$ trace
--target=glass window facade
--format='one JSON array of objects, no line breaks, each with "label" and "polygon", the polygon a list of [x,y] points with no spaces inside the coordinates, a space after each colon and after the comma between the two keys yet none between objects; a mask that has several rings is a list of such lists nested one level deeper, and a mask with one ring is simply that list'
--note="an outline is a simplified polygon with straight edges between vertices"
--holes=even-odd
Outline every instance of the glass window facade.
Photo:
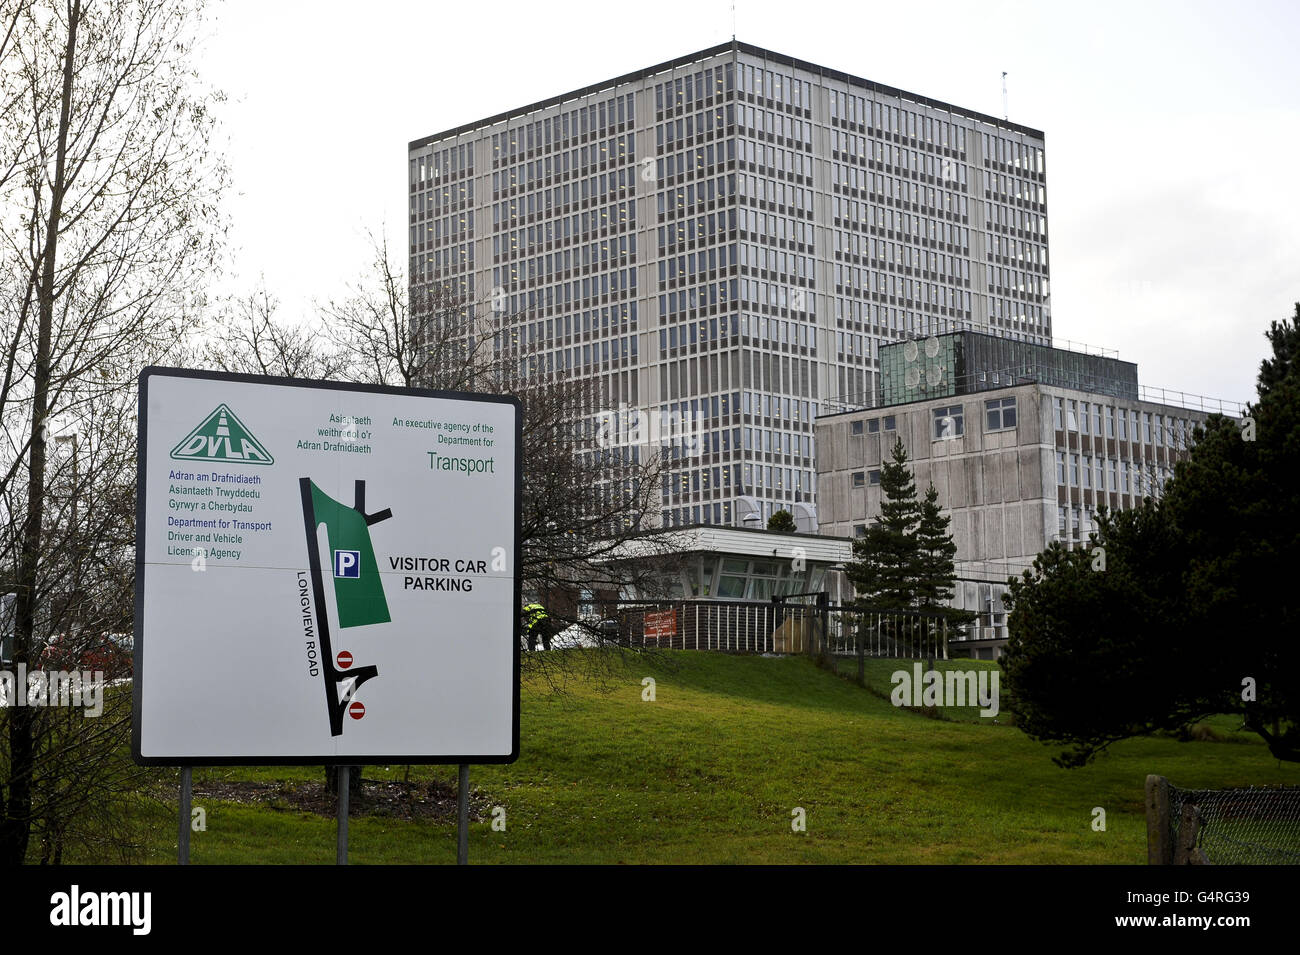
[{"label": "glass window facade", "polygon": [[[885,345],[970,324],[1041,345],[1049,341],[1045,160],[1041,133],[741,44],[723,46],[415,142],[409,149],[411,301],[433,288],[455,291],[491,326],[495,347],[517,356],[529,375],[574,376],[597,382],[605,409],[633,408],[643,419],[689,421],[692,441],[673,450],[656,517],[664,524],[735,522],[739,495],[758,499],[764,519],[777,509],[816,500],[813,419],[829,407],[871,405],[880,387]],[[922,345],[920,375],[930,389],[951,384],[952,354],[930,355]],[[867,422],[868,434],[897,429],[893,415]]]}]

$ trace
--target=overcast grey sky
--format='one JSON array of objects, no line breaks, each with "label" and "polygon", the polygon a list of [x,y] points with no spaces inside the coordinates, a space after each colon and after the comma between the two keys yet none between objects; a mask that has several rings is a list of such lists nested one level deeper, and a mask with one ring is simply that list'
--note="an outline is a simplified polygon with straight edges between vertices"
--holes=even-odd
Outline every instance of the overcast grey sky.
[{"label": "overcast grey sky", "polygon": [[[1251,399],[1268,321],[1289,316],[1300,297],[1300,54],[1300,3],[1242,1],[1227,3],[1098,0],[1088,4],[1003,2],[849,3],[736,0],[734,33],[743,41],[986,113],[1002,115],[1000,73],[1008,71],[1009,119],[1046,131],[1053,326],[1056,337],[1111,348],[1138,365],[1142,383],[1233,400]],[[214,8],[199,70],[231,98],[221,110],[236,190],[229,203],[234,248],[231,287],[248,288],[262,275],[292,317],[313,318],[312,300],[339,294],[366,261],[365,230],[386,223],[390,242],[405,253],[406,143],[416,138],[729,40],[733,32],[731,0],[660,0],[650,3],[442,3],[225,0]]]}]

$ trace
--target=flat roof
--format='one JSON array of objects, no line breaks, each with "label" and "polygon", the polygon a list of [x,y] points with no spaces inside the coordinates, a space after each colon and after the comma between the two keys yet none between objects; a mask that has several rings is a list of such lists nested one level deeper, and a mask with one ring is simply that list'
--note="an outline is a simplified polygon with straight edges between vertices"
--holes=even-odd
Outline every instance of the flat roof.
[{"label": "flat roof", "polygon": [[[937,395],[894,404],[849,409],[835,412],[824,412],[815,416],[814,423],[827,419],[857,415],[869,415],[886,416],[897,413],[897,409],[908,409],[912,406],[941,401],[973,398],[998,392],[1031,386],[1048,391],[1091,396],[1093,400],[1114,404],[1136,405],[1202,415],[1221,414],[1240,418],[1241,412],[1224,411],[1222,407],[1237,404],[1233,402],[1202,398],[1202,406],[1193,407],[1186,399],[1202,397],[1176,392],[1185,399],[1185,403],[1158,400],[1145,395],[1152,395],[1161,390],[1140,386],[1137,398],[1091,391],[1081,388],[1044,382],[1033,377],[1014,382],[953,395]],[[1203,406],[1205,401],[1213,401],[1220,406],[1219,410]]]},{"label": "flat roof", "polygon": [[[751,528],[722,525],[693,524],[666,528],[652,529],[631,536],[616,547],[610,559],[640,559],[678,556],[697,553],[717,553],[751,557],[791,556],[793,546],[802,547],[804,559],[817,562],[837,563],[850,558],[852,551],[851,539],[828,534],[799,532],[772,532],[760,527]],[[667,546],[665,550],[656,550],[654,545]]]},{"label": "flat roof", "polygon": [[822,78],[843,82],[871,92],[904,99],[1007,130],[1046,140],[1043,131],[873,81],[749,44],[734,40],[540,101],[414,140],[409,143],[408,151],[419,149],[430,144],[597,93],[729,52],[737,52],[764,59],[769,62],[815,74]]}]

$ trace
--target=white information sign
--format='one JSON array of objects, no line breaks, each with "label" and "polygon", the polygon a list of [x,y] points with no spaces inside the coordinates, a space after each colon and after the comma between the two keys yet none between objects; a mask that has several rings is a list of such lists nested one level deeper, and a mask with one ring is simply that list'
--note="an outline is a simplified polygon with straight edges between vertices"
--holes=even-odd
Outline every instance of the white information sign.
[{"label": "white information sign", "polygon": [[438,762],[463,763],[508,762],[518,757],[519,585],[517,575],[520,410],[514,399],[152,368],[140,376],[134,749],[137,760],[151,764]]}]

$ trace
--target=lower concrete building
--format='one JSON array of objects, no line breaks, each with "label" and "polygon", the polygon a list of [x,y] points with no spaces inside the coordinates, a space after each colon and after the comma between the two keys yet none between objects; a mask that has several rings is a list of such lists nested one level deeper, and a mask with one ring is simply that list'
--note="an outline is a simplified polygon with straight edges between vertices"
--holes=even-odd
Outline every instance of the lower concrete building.
[{"label": "lower concrete building", "polygon": [[[957,375],[941,363],[910,375],[906,387],[882,379],[883,394],[905,394],[913,400],[821,416],[815,422],[820,532],[850,538],[865,535],[868,524],[880,517],[880,473],[896,439],[901,441],[912,464],[919,495],[933,482],[942,508],[951,515],[959,582],[953,604],[981,615],[963,642],[974,657],[994,659],[1007,638],[1002,600],[1007,579],[1030,567],[1036,555],[1055,539],[1072,546],[1086,546],[1098,509],[1120,510],[1161,492],[1177,461],[1187,453],[1195,426],[1207,418],[1209,411],[1139,398],[1136,379],[1120,388],[1106,387],[1098,377],[1077,388],[1045,383],[1063,378],[1024,367],[1015,373],[971,368]],[[911,344],[910,355],[930,354],[940,360],[952,348],[931,338],[925,345]],[[841,574],[831,581],[832,599],[851,600],[851,589]],[[923,397],[927,384],[938,394]]]}]

